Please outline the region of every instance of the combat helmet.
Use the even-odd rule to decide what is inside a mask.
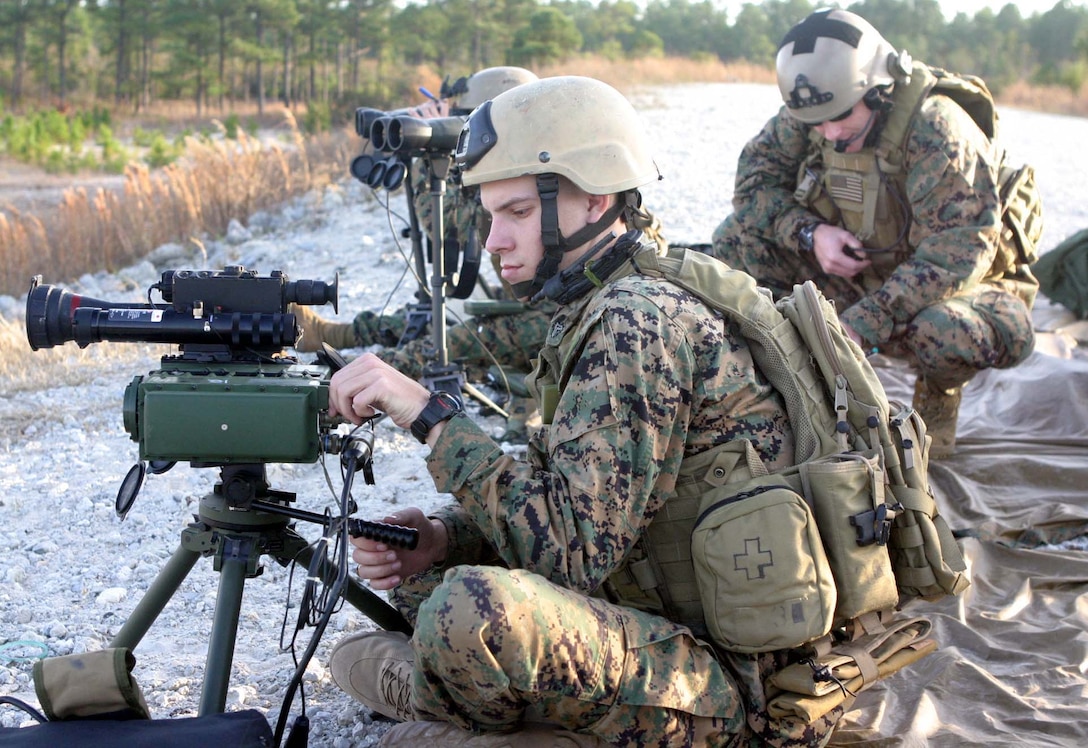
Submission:
[[[651,155],[649,137],[634,107],[618,90],[598,80],[579,76],[556,76],[522,85],[500,94],[476,109],[465,123],[455,154],[463,185],[469,186],[535,174],[541,202],[541,230],[545,254],[530,288],[514,288],[520,298],[540,291],[544,283],[556,272],[563,253],[581,246],[622,214],[629,218],[640,209],[639,187],[662,177]],[[620,195],[614,206],[597,221],[564,238],[559,230],[556,202],[560,175],[591,195]]]
[[[909,78],[910,58],[905,52],[900,53],[866,20],[854,13],[842,10],[824,9],[812,13],[788,32],[780,44],[776,59],[777,82],[787,109],[792,116],[808,124],[817,124],[844,115],[871,90]]]
[[[524,68],[511,66],[498,66],[481,70],[460,81],[460,90],[455,96],[450,114],[466,115],[480,105],[503,92],[523,83],[539,80],[534,73]]]

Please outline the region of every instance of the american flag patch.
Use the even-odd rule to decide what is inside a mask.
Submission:
[[[828,191],[834,200],[841,201],[849,201],[861,203],[863,198],[863,180],[860,175],[844,174],[831,174],[828,180]]]

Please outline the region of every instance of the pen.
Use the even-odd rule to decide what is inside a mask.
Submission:
[[[429,99],[437,103],[439,100],[438,98],[424,87],[418,87],[419,92]]]

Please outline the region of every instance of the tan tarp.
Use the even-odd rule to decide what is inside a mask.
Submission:
[[[1088,746],[1088,339],[1086,323],[1069,324],[1044,300],[1035,313],[1040,332],[1034,354],[1015,370],[983,372],[966,387],[960,413],[958,451],[952,458],[931,465],[931,480],[942,511],[952,529],[974,534],[961,541],[973,585],[962,596],[937,603],[914,602],[906,612],[932,618],[939,651],[860,694],[831,745],[904,746]],[[904,369],[884,360],[879,369],[891,398],[909,403],[914,378]]]

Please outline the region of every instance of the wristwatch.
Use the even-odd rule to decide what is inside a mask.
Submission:
[[[814,247],[814,231],[823,223],[819,222],[811,222],[805,224],[798,230],[797,235],[799,245],[801,250],[807,252],[811,252]]]
[[[418,417],[410,426],[411,433],[422,443],[426,443],[427,437],[432,428],[439,423],[449,419],[463,411],[462,401],[457,396],[445,391],[439,391],[432,394],[427,404]]]

